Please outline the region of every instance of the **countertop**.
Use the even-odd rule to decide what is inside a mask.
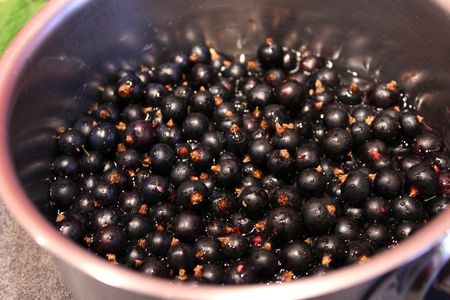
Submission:
[[[72,299],[70,294],[52,257],[44,250],[37,245],[30,237],[12,218],[2,201],[0,201],[0,299],[4,300],[15,299],[49,299],[68,300]]]

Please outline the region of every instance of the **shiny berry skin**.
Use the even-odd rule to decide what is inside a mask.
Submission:
[[[196,262],[194,249],[190,245],[183,243],[179,243],[170,247],[168,251],[167,258],[169,264],[172,269],[178,270],[182,269],[189,270],[194,267]]]
[[[367,220],[376,221],[381,221],[386,220],[389,215],[389,202],[383,198],[379,197],[368,197],[364,202],[362,207],[364,216]]]
[[[235,80],[243,78],[245,78],[247,74],[246,66],[243,64],[238,63],[234,63],[229,66],[227,66],[223,72],[223,76],[227,78],[229,78]]]
[[[131,185],[131,180],[127,172],[121,169],[118,169],[114,167],[104,171],[103,176],[103,181],[106,183],[111,185],[120,190],[129,188]]]
[[[300,108],[300,106],[304,99],[304,87],[296,81],[289,80],[280,86],[278,90],[276,99],[278,103],[284,106],[293,111],[294,111]]]
[[[327,197],[320,198],[311,198],[305,202],[302,208],[302,214],[304,222],[309,231],[316,234],[325,233],[331,229],[340,213],[340,208],[333,198]]]
[[[389,116],[385,115],[377,115],[371,124],[372,134],[373,137],[387,142],[391,142],[395,141],[398,137],[400,133],[400,124],[393,118]]]
[[[307,72],[311,73],[324,67],[325,62],[324,62],[323,58],[320,57],[315,55],[307,55],[309,56],[302,57],[300,61],[300,69]]]
[[[77,155],[81,153],[82,149],[82,147],[86,144],[85,137],[79,132],[75,130],[67,130],[59,136],[58,141],[59,150],[63,153],[67,155]],[[92,131],[99,127],[95,127],[91,132],[91,136],[92,135]]]
[[[71,217],[72,218],[66,218],[62,221],[61,222],[57,222],[57,227],[58,231],[66,237],[72,240],[73,241],[80,243],[83,239],[85,234],[85,228],[82,222],[82,221],[79,220],[75,218]]]
[[[241,210],[248,214],[252,216],[259,216],[263,214],[269,205],[269,199],[267,194],[263,188],[256,186],[252,187],[247,187],[243,189],[239,196],[240,206],[241,204]]]
[[[372,189],[372,185],[367,173],[361,170],[357,169],[350,172],[342,185],[342,197],[347,204],[353,205],[357,205],[361,203],[369,197]]]
[[[272,138],[272,143],[275,149],[276,148],[287,149],[291,152],[295,151],[296,147],[300,144],[301,140],[301,138],[299,134],[296,129],[292,129],[288,128],[286,129],[278,127],[279,128]]]
[[[146,235],[150,230],[150,224],[147,217],[143,215],[135,213],[136,214],[130,214],[125,217],[124,223],[123,227],[126,234],[126,237],[130,240],[137,240],[142,238],[146,236]]]
[[[161,100],[161,110],[163,118],[166,122],[172,120],[177,124],[181,124],[181,123],[186,115],[187,109],[187,101],[181,98],[174,95],[169,95]]]
[[[176,203],[184,208],[194,208],[200,206],[202,203],[207,201],[208,194],[208,190],[205,184],[200,181],[196,180],[189,180],[191,181],[186,181],[179,185],[177,190]]]
[[[391,206],[391,212],[392,216],[398,221],[410,220],[411,221],[416,221],[420,220],[423,216],[423,207],[420,201],[414,198],[404,195],[402,196],[397,198],[392,201]]]
[[[297,189],[293,186],[286,185],[279,188],[273,193],[271,197],[272,199],[272,206],[275,207],[288,207],[296,209],[299,209],[302,203],[302,201],[299,194],[298,195]]]
[[[90,224],[93,229],[97,230],[103,227],[108,226],[116,226],[120,224],[118,223],[121,223],[123,215],[118,209],[109,207],[106,207],[102,208],[96,209],[92,216],[90,220]]]
[[[226,225],[224,221],[221,219],[213,219],[213,220],[207,223],[205,227],[205,232],[208,237],[216,238],[219,237],[223,236],[226,234],[225,229]]]
[[[260,166],[262,166],[266,165],[267,159],[269,154],[273,149],[273,148],[270,142],[265,139],[256,139],[251,142],[249,146],[248,152],[250,157],[254,162]]]
[[[89,135],[92,129],[92,128],[96,127],[94,125],[96,122],[94,118],[88,117],[82,117],[76,121],[73,127],[74,131],[78,132],[79,133],[85,138],[87,138]]]
[[[202,113],[206,115],[211,115],[214,109],[214,95],[210,92],[205,90],[201,90],[193,95],[190,99],[189,104],[192,112],[198,112]]]
[[[106,226],[97,230],[94,236],[92,241],[91,248],[98,254],[104,256],[108,254],[120,255],[124,252],[126,244],[126,237],[122,228],[118,226]]]
[[[356,121],[360,122],[364,122],[368,120],[369,118],[373,118],[374,117],[376,113],[375,109],[371,106],[365,105],[355,105],[351,110],[351,116],[356,119]]]
[[[249,240],[240,234],[231,233],[230,235],[218,238],[222,246],[222,252],[227,258],[232,259],[236,259],[245,257],[249,254],[250,248]]]
[[[116,86],[116,92],[120,100],[124,102],[134,102],[139,101],[142,97],[145,89],[141,81],[136,75],[130,74],[119,79]]]
[[[80,187],[81,191],[88,193],[92,192],[92,191],[97,184],[100,180],[100,179],[98,176],[89,174],[90,175],[86,175],[84,173],[78,181],[79,189]]]
[[[191,165],[187,162],[178,162],[178,163],[174,165],[169,176],[170,182],[176,186],[178,187],[181,184],[186,181],[190,180],[190,179],[193,174],[193,169]]]
[[[197,265],[194,269],[194,277],[199,283],[208,284],[219,284],[223,283],[224,273],[224,272],[223,268],[217,265],[213,264],[205,264],[203,265]]]
[[[251,233],[254,229],[255,227],[255,223],[246,215],[242,212],[237,212],[232,215],[229,219],[229,223],[234,227],[234,231],[243,234],[247,234]]]
[[[263,118],[268,121],[269,125],[268,123],[270,129],[275,129],[277,124],[284,124],[289,123],[289,116],[283,106],[276,104],[270,104],[266,106],[265,106],[263,110]]]
[[[221,245],[219,241],[215,239],[207,237],[199,237],[197,241],[195,242],[194,247],[195,255],[197,259],[197,262],[201,264],[206,263],[216,263],[220,262],[222,258],[221,249]]]
[[[149,152],[149,156],[151,161],[151,169],[155,172],[162,175],[168,175],[172,169],[175,163],[176,159],[175,153],[171,147],[166,144],[159,143],[154,145]]]
[[[315,145],[310,143],[302,143],[296,148],[295,155],[295,165],[297,170],[303,170],[309,168],[314,168],[318,166],[320,161],[320,152],[319,148]]]
[[[264,83],[258,83],[252,90],[247,100],[250,108],[258,107],[261,109],[270,104],[274,101],[274,91],[272,87]]]
[[[97,109],[95,110],[94,115],[98,121],[103,121],[111,123],[115,123],[119,122],[120,118],[120,112],[116,104],[112,103],[104,103],[99,105]]]
[[[179,86],[175,88],[173,92],[173,96],[180,99],[184,101],[184,103],[187,103],[193,94],[194,92],[190,86],[188,85],[179,85]]]
[[[351,105],[355,105],[360,104],[362,100],[363,92],[361,91],[356,83],[353,83],[347,86],[340,86],[338,87],[336,92],[337,96],[337,99],[341,102],[345,104]]]
[[[294,241],[281,249],[280,254],[280,260],[284,268],[293,272],[298,275],[306,273],[312,266],[314,261],[314,258],[310,248],[306,243],[299,241]]]
[[[225,271],[224,278],[224,284],[231,284],[235,285],[257,283],[257,276],[254,267],[247,263],[241,261],[233,264]]]
[[[80,171],[80,167],[78,161],[75,157],[71,156],[62,155],[55,158],[52,163],[51,167],[54,174],[60,177],[62,177],[73,178],[78,176]]]
[[[140,193],[136,190],[133,190],[129,191],[122,191],[119,195],[119,207],[123,212],[128,213],[135,213],[139,212],[140,209],[142,204],[143,204],[142,199]]]
[[[359,235],[360,234],[359,229],[359,227],[351,218],[347,217],[341,217],[337,219],[336,220],[334,228],[334,234],[341,238],[342,239],[347,241],[356,239]]]
[[[352,136],[353,143],[355,146],[363,143],[370,139],[372,135],[370,126],[367,123],[358,121],[358,122],[353,123],[350,127],[350,129]]]
[[[380,108],[387,108],[398,104],[400,100],[400,96],[397,84],[396,82],[390,82],[386,84],[380,84],[376,85],[372,92],[370,101],[373,106]]]
[[[324,175],[314,169],[306,169],[301,171],[298,176],[296,181],[299,194],[306,197],[316,197],[320,196],[324,193],[325,189],[327,183]]]
[[[172,203],[166,202],[159,202],[151,207],[149,210],[149,216],[154,222],[156,226],[160,225],[164,227],[165,227],[172,222],[173,218],[176,214],[177,213],[176,208]]]
[[[334,267],[338,266],[342,264],[344,259],[346,250],[344,241],[336,235],[325,235],[317,238],[314,242],[314,246],[313,250],[314,254],[321,264],[327,267]]]
[[[172,239],[172,234],[171,234],[166,231],[153,231],[148,234],[146,238],[146,248],[150,255],[155,256],[165,256],[171,245]]]
[[[345,109],[337,107],[336,108],[328,110],[324,115],[323,122],[324,126],[328,129],[335,128],[344,128],[348,126],[349,124],[349,117],[348,113]]]
[[[182,131],[180,127],[173,124],[169,121],[168,124],[160,124],[156,129],[156,135],[158,143],[163,143],[168,145],[172,147],[179,143],[183,141],[183,136]]]
[[[399,166],[402,171],[405,172],[410,168],[413,166],[418,164],[422,162],[422,160],[420,156],[410,154],[404,157],[400,160],[400,162]]]
[[[241,165],[239,161],[235,159],[225,159],[220,161],[218,164],[212,166],[211,169],[214,175],[214,178],[218,185],[224,187],[231,188],[237,185],[241,179]]]
[[[151,175],[143,181],[141,185],[140,192],[144,201],[149,204],[154,204],[158,202],[162,201],[166,199],[169,187],[169,183],[164,177],[157,175]]]
[[[392,169],[384,169],[377,173],[374,182],[374,191],[379,195],[387,199],[390,199],[400,195],[403,189],[403,175],[399,172]]]
[[[435,152],[428,156],[426,160],[435,170],[437,173],[441,173],[441,172],[450,170],[450,157],[449,155],[443,152]]]
[[[173,231],[176,237],[182,241],[191,242],[195,240],[203,231],[203,225],[201,217],[197,214],[191,211],[184,211],[176,215],[173,221]]]
[[[294,162],[294,160],[292,156],[287,149],[278,149],[269,153],[267,161],[267,167],[270,171],[276,175],[287,176],[291,170],[293,166]]]
[[[284,185],[284,181],[281,179],[277,177],[272,174],[264,176],[261,180],[261,182],[264,188],[270,191],[271,189],[272,191]]]
[[[147,254],[145,250],[141,247],[136,245],[132,245],[126,249],[125,253],[121,259],[120,262],[125,265],[133,269],[138,269],[142,264],[147,257]]]
[[[146,87],[146,92],[144,96],[144,103],[147,105],[155,107],[161,107],[162,101],[165,97],[169,95],[169,93],[167,89],[162,84],[158,83],[148,83]]]
[[[156,70],[157,74],[157,79],[159,83],[164,84],[175,84],[179,83],[180,80],[182,75],[180,66],[174,63],[165,63],[160,65],[159,65]]]
[[[264,81],[271,86],[275,88],[281,85],[284,80],[285,80],[286,76],[286,75],[282,69],[274,68],[276,69],[270,69],[265,72],[264,73]]]
[[[288,51],[284,51],[282,62],[282,69],[287,73],[289,73],[295,71],[298,67],[299,59],[298,61],[298,56],[296,51],[291,49],[286,50]]]
[[[441,150],[441,142],[434,134],[430,133],[424,133],[416,137],[414,144],[412,146],[414,153],[419,155],[423,155],[437,152]]]
[[[137,150],[133,149],[128,149],[122,152],[121,152],[116,155],[116,159],[118,167],[130,170],[134,170],[140,167],[141,165],[141,158],[140,154]]]
[[[409,192],[411,196],[417,196],[417,195],[425,197],[435,195],[438,189],[439,183],[439,178],[434,169],[424,163],[420,163],[410,168],[406,172],[406,185],[410,192]]]
[[[105,154],[109,153],[113,151],[117,145],[118,141],[117,130],[112,124],[108,123],[100,123],[92,129],[88,137],[88,142],[90,146],[93,150],[99,151],[101,153]]]
[[[192,63],[210,63],[211,61],[211,54],[209,49],[206,45],[202,44],[197,44],[199,45],[195,45],[189,50],[188,55],[189,61]]]
[[[411,221],[403,221],[395,226],[394,231],[394,237],[397,241],[401,241],[409,237],[410,236],[420,227],[419,224]]]
[[[423,126],[423,122],[422,124],[421,118],[416,112],[412,111],[407,111],[401,113],[399,120],[401,127],[402,136],[409,138],[413,138],[417,136],[417,135],[421,133]]]
[[[327,68],[323,68],[319,70],[312,76],[316,79],[314,80],[319,80],[323,86],[330,89],[334,88],[340,83],[340,79],[338,74],[336,70],[335,69]]]
[[[268,68],[279,67],[282,65],[283,59],[283,52],[282,47],[277,44],[270,38],[269,38],[258,48],[257,53],[258,59],[261,64],[264,68]]]
[[[223,147],[224,141],[222,135],[217,131],[209,131],[207,132],[202,134],[201,140],[201,144],[206,147],[208,147],[212,154],[215,156],[219,154],[222,152],[224,145]]]
[[[248,145],[249,139],[248,135],[237,125],[233,124],[229,129],[224,135],[224,139],[225,149],[236,154],[238,154],[245,153],[247,149]]]
[[[74,181],[67,179],[58,179],[51,184],[50,191],[50,199],[55,203],[57,207],[66,208],[70,206],[75,200],[78,194],[80,189]]]
[[[169,278],[170,274],[170,270],[166,262],[161,261],[160,259],[156,259],[152,257],[148,257],[143,263],[139,270],[143,274],[148,276],[152,276],[164,278]]]
[[[150,145],[154,143],[155,139],[155,131],[151,123],[147,121],[141,120],[137,120],[139,121],[134,121],[128,124],[125,131],[125,135],[124,139],[127,145],[135,149],[143,151],[147,150],[150,146]]]
[[[96,210],[94,202],[94,197],[93,199],[92,195],[85,193],[87,194],[80,194],[74,201],[72,206],[74,211],[76,211],[81,214],[85,216],[90,216]]]
[[[362,144],[359,148],[358,154],[360,159],[364,162],[368,163],[379,159],[382,157],[387,155],[387,149],[386,144],[382,141],[376,139],[372,139]]]
[[[191,113],[186,116],[186,117],[183,122],[182,126],[183,134],[184,134],[186,138],[193,139],[197,139],[201,138],[204,133],[208,131],[209,124],[209,120],[208,119],[204,114],[200,113]]]
[[[191,69],[189,77],[191,81],[191,85],[196,88],[198,88],[202,86],[206,87],[215,82],[215,74],[211,66],[206,64],[199,63],[194,65]]]
[[[298,236],[301,223],[301,216],[298,212],[291,208],[287,207],[279,207],[270,211],[266,219],[266,227],[265,229],[268,235],[275,241],[279,243],[284,243],[289,241],[293,239]]]
[[[347,130],[338,128],[333,128],[326,133],[323,137],[322,142],[322,149],[328,156],[333,157],[340,156],[348,153],[352,146],[352,135]]]
[[[381,223],[372,223],[367,226],[364,232],[364,235],[367,240],[376,248],[382,247],[387,245],[389,241],[389,238],[390,234],[386,226]]]
[[[253,249],[250,255],[248,260],[249,264],[253,266],[258,277],[267,279],[273,276],[276,272],[278,268],[278,261],[277,257],[273,252],[262,249]]]
[[[190,64],[190,61],[187,53],[183,51],[180,51],[176,53],[173,58],[172,61],[173,62],[179,66],[182,71],[186,71]]]
[[[199,171],[204,171],[210,168],[213,163],[214,159],[214,158],[211,152],[208,147],[207,147],[200,145],[189,154],[189,160],[194,169],[198,170]]]
[[[369,242],[365,241],[352,241],[348,243],[347,247],[347,251],[346,262],[351,264],[352,263],[365,263],[368,259],[374,252],[375,251],[374,249]]]
[[[427,213],[432,217],[434,217],[447,210],[449,206],[449,201],[447,197],[439,197],[439,196],[434,198],[427,202],[426,203],[425,205],[427,209]]]

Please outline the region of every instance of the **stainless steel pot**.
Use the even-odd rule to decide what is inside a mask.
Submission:
[[[376,255],[365,264],[350,266],[333,272],[325,277],[312,277],[280,285],[255,285],[234,287],[194,286],[145,277],[135,272],[112,265],[65,239],[49,224],[39,211],[46,212],[48,164],[54,148],[54,136],[58,127],[67,126],[87,107],[94,94],[98,75],[114,68],[113,62],[120,61],[130,65],[136,64],[144,53],[150,60],[161,53],[170,54],[171,50],[182,49],[199,40],[231,53],[252,52],[265,36],[271,36],[290,46],[306,45],[313,50],[334,58],[338,65],[348,65],[362,77],[386,79],[400,78],[421,112],[449,143],[450,55],[450,1],[394,0],[364,1],[359,0],[333,1],[304,0],[300,1],[274,1],[260,0],[248,1],[226,0],[205,1],[107,0],[85,1],[53,0],[39,13],[16,38],[2,58],[0,68],[0,195],[13,215],[41,246],[47,249],[57,258],[65,278],[75,297],[79,299],[182,299],[259,299],[274,298],[297,299],[309,298],[332,299],[339,297],[343,299],[421,297],[450,255],[450,211],[443,214],[399,246]]]

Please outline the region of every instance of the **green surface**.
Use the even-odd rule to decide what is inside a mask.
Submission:
[[[47,0],[0,0],[0,55],[4,51],[8,44],[28,20],[32,16],[38,11]]]

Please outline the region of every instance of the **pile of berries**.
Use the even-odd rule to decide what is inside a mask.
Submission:
[[[442,142],[407,101],[408,95],[393,81],[359,86],[357,77],[345,82],[332,63],[321,56],[280,46],[269,38],[259,47],[255,58],[233,58],[205,45],[197,45],[184,52],[180,52],[169,62],[156,65],[142,65],[138,70],[120,70],[101,89],[101,94],[90,110],[67,129],[62,129],[57,139],[59,153],[53,160],[49,200],[54,212],[51,220],[62,234],[113,263],[120,263],[148,275],[185,281],[215,284],[237,284],[283,282],[314,274],[326,274],[329,270],[355,263],[363,263],[376,252],[395,245],[447,208],[450,194],[450,159]]]

